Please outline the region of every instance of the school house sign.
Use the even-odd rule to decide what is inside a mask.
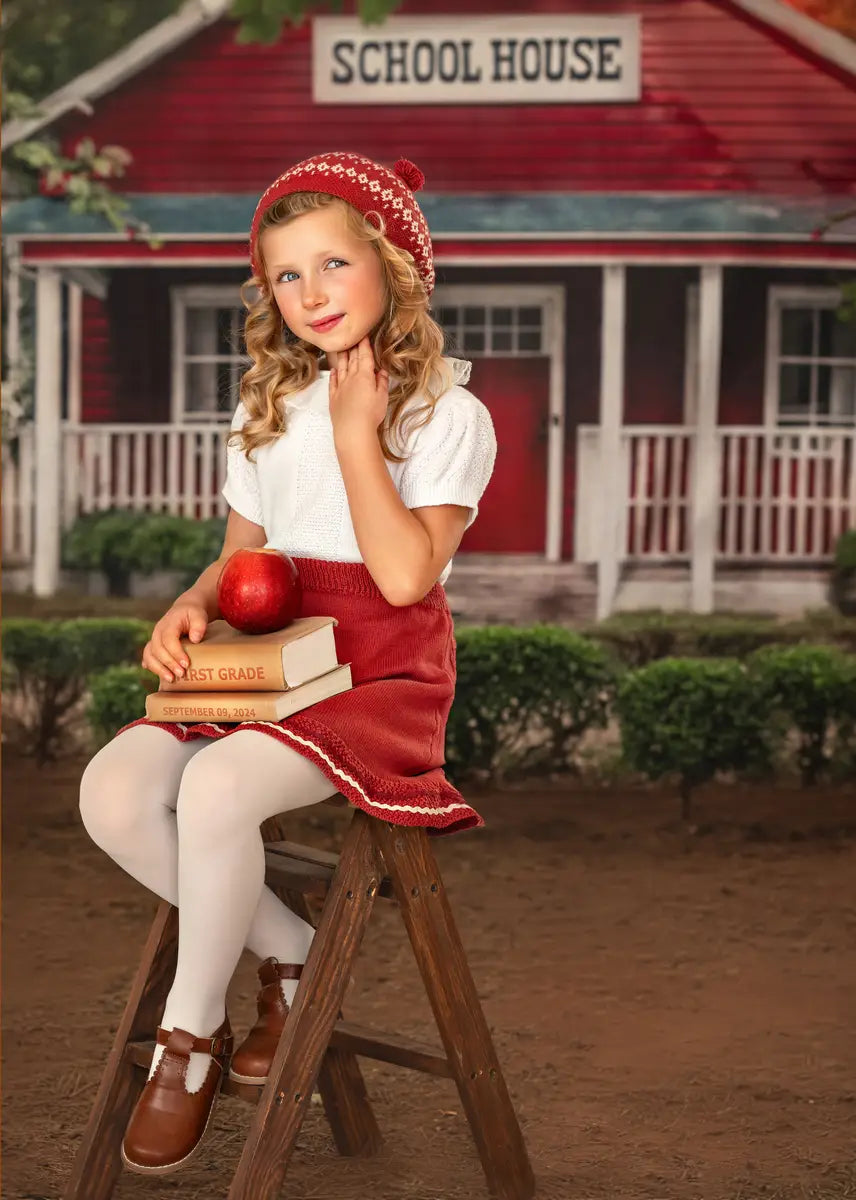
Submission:
[[[368,27],[355,18],[317,17],[313,23],[313,92],[316,103],[367,104],[459,104],[628,102],[640,98],[640,26],[638,16],[576,16],[557,13],[545,16],[443,18],[419,17],[391,18],[382,24]]]

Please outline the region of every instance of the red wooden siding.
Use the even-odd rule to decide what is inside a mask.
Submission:
[[[67,148],[83,135],[128,146],[135,158],[124,185],[129,191],[198,192],[259,191],[288,164],[322,149],[350,148],[386,160],[405,152],[422,166],[432,191],[557,190],[754,191],[790,194],[852,191],[856,186],[856,86],[719,0],[611,0],[609,13],[641,12],[643,35],[643,96],[639,104],[486,106],[316,106],[312,102],[309,22],[272,47],[235,45],[235,23],[220,22],[95,104],[93,117],[70,116],[62,127]],[[601,0],[529,0],[529,13],[603,13]],[[463,13],[519,13],[518,0],[462,0],[448,7],[450,20]],[[406,0],[402,14],[437,13],[436,0]]]
[[[117,389],[111,342],[111,329],[113,325],[113,317],[106,303],[92,296],[84,295],[82,305],[81,383],[82,390],[81,409],[81,421],[103,422],[116,419]]]
[[[625,389],[625,418],[628,423],[682,424],[683,418],[685,308],[687,285],[698,278],[697,270],[683,268],[629,267],[627,271]]]

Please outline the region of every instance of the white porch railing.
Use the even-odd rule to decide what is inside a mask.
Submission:
[[[2,553],[4,561],[14,560],[28,562],[32,559],[34,543],[35,482],[34,431],[30,424],[21,427],[14,445],[3,444],[2,455]]]
[[[715,557],[722,562],[816,562],[829,558],[839,533],[856,525],[856,430],[777,427],[728,426],[717,429],[716,450],[720,483]],[[623,488],[626,495],[620,540],[623,561],[680,562],[691,558],[693,475],[695,432],[691,426],[624,426],[621,437],[621,456],[617,475],[600,464],[599,427],[582,425],[577,432],[576,559],[583,562],[597,561],[599,549],[599,498],[601,488]]]
[[[840,531],[856,525],[856,430],[742,427],[722,427],[716,432],[720,492],[716,552],[718,561],[769,561],[814,562],[828,558]],[[130,424],[64,426],[62,440],[62,525],[69,528],[78,514],[113,507],[166,512],[200,518],[226,515],[227,505],[219,491],[224,483],[226,426],[214,423],[201,426]],[[692,426],[624,426],[618,475],[600,466],[598,426],[582,426],[578,429],[575,510],[575,558],[581,562],[597,562],[599,550],[599,503],[604,488],[623,488],[625,496],[620,544],[624,561],[687,562],[691,555],[694,437]],[[32,561],[35,496],[33,428],[22,427],[14,456],[8,445],[3,448],[2,546],[4,561]]]
[[[117,423],[92,425],[64,425],[62,432],[62,528],[68,528],[79,514],[116,507],[163,512],[199,518],[226,515],[228,506],[220,491],[225,479],[224,441],[229,427],[221,423],[192,426]],[[15,458],[9,446],[3,446],[3,502],[2,506],[3,558],[26,563],[32,559],[35,494],[33,428],[29,425],[21,428]]]

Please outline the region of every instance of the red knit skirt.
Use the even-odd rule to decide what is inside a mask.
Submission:
[[[182,742],[199,737],[222,738],[242,729],[253,729],[274,737],[314,762],[348,800],[371,815],[394,824],[424,826],[434,833],[451,833],[484,824],[482,819],[445,777],[443,770],[446,721],[454,695],[456,663],[452,618],[442,586],[437,583],[420,602],[406,607],[394,607],[385,599],[364,564],[295,558],[303,589],[302,616],[328,615],[336,618],[335,638],[339,663],[351,663],[353,687],[278,722],[256,721],[187,724],[139,719],[119,730],[149,724],[165,729]]]

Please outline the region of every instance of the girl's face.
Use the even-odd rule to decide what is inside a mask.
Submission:
[[[269,227],[261,236],[260,247],[274,299],[286,325],[295,335],[326,352],[329,365],[335,367],[338,353],[356,346],[365,335],[372,332],[384,314],[386,298],[381,262],[372,243],[358,238],[349,228],[346,215],[340,205],[331,206],[301,215],[285,224]]]

